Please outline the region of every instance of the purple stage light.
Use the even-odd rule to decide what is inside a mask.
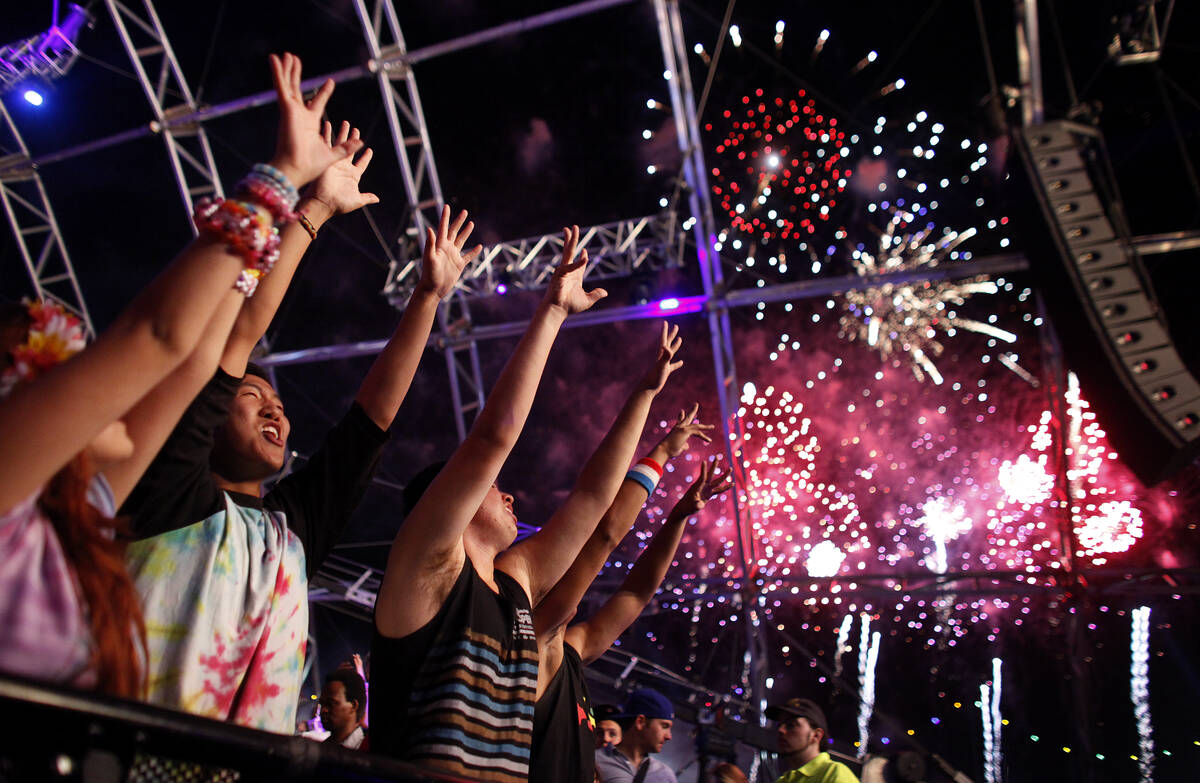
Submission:
[[[668,297],[645,305],[648,315],[678,315],[697,312],[703,309],[705,297],[703,295],[688,297]]]
[[[23,92],[23,98],[30,104],[34,106],[41,106],[44,102],[44,98],[41,93],[34,89],[28,89]]]
[[[496,287],[495,291],[499,295],[505,295],[508,289],[506,283],[499,283]]]

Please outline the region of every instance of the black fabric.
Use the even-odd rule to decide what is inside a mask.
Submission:
[[[585,679],[580,655],[570,644],[564,643],[562,663],[535,706],[529,781],[541,783],[572,782],[593,783],[595,775],[595,720]]]
[[[356,403],[330,431],[322,445],[305,464],[284,478],[263,498],[236,492],[227,493],[238,505],[281,512],[305,550],[308,576],[312,576],[341,536],[353,512],[363,496],[376,469],[387,436]],[[119,512],[128,516],[135,538],[143,539],[191,525],[211,516],[224,508],[223,494],[210,472],[209,459],[214,446],[214,433],[225,420],[241,380],[219,370],[181,417],[179,422]]]
[[[401,638],[386,637],[376,626],[373,637],[370,718],[375,752],[436,768],[453,775],[512,783],[525,783],[529,774],[529,756],[537,675],[537,648],[529,600],[523,588],[511,577],[498,569],[494,572],[497,594],[480,578],[468,557],[436,616],[419,629]]]
[[[647,756],[639,767],[636,774],[633,779],[632,783],[643,783],[648,773],[650,762],[649,756]]]

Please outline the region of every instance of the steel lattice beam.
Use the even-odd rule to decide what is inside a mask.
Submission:
[[[658,214],[581,228],[579,248],[589,250],[589,266],[586,277],[590,281],[619,278],[680,265],[681,244],[675,216],[671,211]],[[500,292],[498,286],[503,285],[512,290],[535,290],[545,287],[562,254],[563,240],[560,232],[499,243],[486,248],[470,268],[464,271],[457,288],[465,296],[471,298],[491,296]],[[390,273],[385,293],[397,307],[407,300],[415,281],[411,275],[401,280]]]
[[[377,0],[371,13],[363,0],[355,0],[355,6],[383,102],[385,114],[409,203],[409,220],[406,226],[400,259],[391,259],[383,293],[395,306],[402,307],[406,304],[419,275],[418,260],[427,229],[437,223],[444,200],[415,76],[410,65],[403,59],[408,49],[391,0]],[[461,345],[444,338],[443,351],[447,365],[457,433],[461,441],[483,404],[484,392],[477,344],[473,340]],[[439,324],[443,338],[471,323],[469,305],[465,297],[456,296],[439,308]],[[403,95],[397,87],[397,82],[403,82]]]
[[[151,0],[143,0],[144,11],[142,15],[117,0],[104,0],[133,68],[154,115],[152,130],[159,132],[164,140],[185,213],[190,218],[195,200],[204,196],[224,196],[207,135],[199,121],[183,124],[172,123],[172,118],[196,114],[197,105]],[[197,230],[189,218],[189,224],[194,234]],[[168,103],[169,98],[178,99],[177,103]]]
[[[20,253],[38,297],[55,301],[80,317],[90,337],[95,333],[72,263],[44,186],[36,168],[31,164],[27,147],[6,107],[0,99],[0,115],[17,151],[0,159],[0,167],[5,171],[0,177],[0,197]]]

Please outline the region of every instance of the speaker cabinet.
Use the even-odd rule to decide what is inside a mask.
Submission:
[[[1062,346],[1066,365],[1077,373],[1084,393],[1121,458],[1146,485],[1157,483],[1190,462],[1200,450],[1200,384],[1183,362],[1161,316],[1142,264],[1131,246],[1101,141],[1095,129],[1060,120],[1019,130],[1015,145],[1023,165],[1010,171],[1009,203],[1019,215],[1029,259]]]

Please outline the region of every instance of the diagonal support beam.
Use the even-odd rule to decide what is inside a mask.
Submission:
[[[195,200],[205,196],[224,196],[207,135],[199,121],[177,122],[178,117],[193,117],[197,112],[196,103],[151,0],[143,0],[140,12],[117,0],[104,0],[154,116],[150,129],[160,134],[164,140],[185,213],[190,218]],[[194,234],[196,230],[189,219],[189,224]]]
[[[0,116],[6,133],[18,151],[0,160],[6,172],[0,176],[0,200],[11,227],[23,262],[29,274],[37,297],[57,302],[81,319],[89,336],[95,336],[94,328],[57,221],[38,171],[30,162],[28,148],[6,107],[0,99]]]

